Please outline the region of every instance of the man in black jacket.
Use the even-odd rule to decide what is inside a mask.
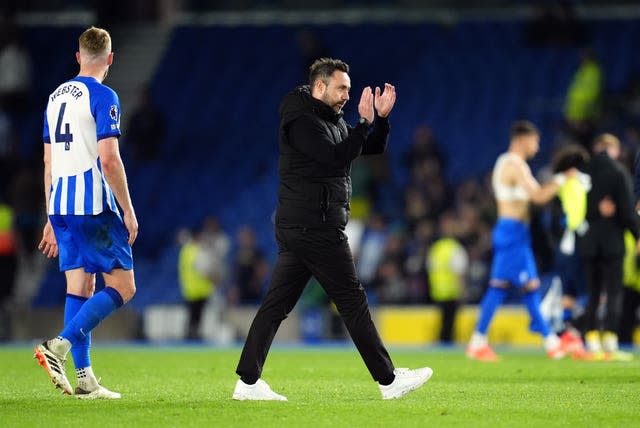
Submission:
[[[620,320],[622,290],[623,259],[625,251],[624,232],[628,229],[638,240],[638,229],[629,174],[617,160],[620,152],[620,141],[612,134],[604,134],[596,138],[593,147],[593,154],[586,171],[591,177],[592,186],[587,196],[586,233],[580,237],[578,249],[585,265],[588,291],[588,301],[585,309],[583,329],[588,350],[598,359],[612,358],[626,359],[627,355],[619,351],[617,333]],[[603,333],[601,337],[597,317],[597,310],[600,303],[602,293],[606,293]]]
[[[296,88],[285,96],[280,106],[279,157],[280,184],[276,217],[276,238],[279,248],[278,258],[267,294],[253,321],[236,371],[240,376],[232,396],[237,400],[287,400],[284,396],[275,393],[260,377],[269,348],[280,324],[294,307],[311,276],[316,278],[335,304],[354,342],[373,378],[378,382],[383,399],[398,398],[419,387],[431,377],[433,371],[427,367],[415,370],[395,369],[372,321],[365,292],[357,278],[352,255],[343,230],[348,220],[351,191],[350,169],[352,161],[359,155],[384,153],[390,131],[388,116],[396,100],[395,87],[386,83],[383,91],[364,87],[358,107],[360,119],[355,127],[348,126],[343,118],[342,109],[348,100],[351,87],[348,65],[340,60],[325,58],[316,61],[310,68],[310,85]]]

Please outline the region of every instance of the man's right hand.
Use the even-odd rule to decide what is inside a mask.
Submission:
[[[358,109],[360,116],[365,119],[370,123],[372,123],[374,119],[373,93],[371,87],[364,87],[363,91],[359,102]]]
[[[615,203],[611,198],[607,196],[600,200],[598,204],[598,208],[600,215],[604,218],[610,218],[614,216],[616,212],[616,207]]]
[[[50,221],[47,221],[44,227],[43,232],[43,236],[41,241],[38,246],[38,249],[48,258],[53,258],[57,256],[59,252],[55,235],[52,227]]]

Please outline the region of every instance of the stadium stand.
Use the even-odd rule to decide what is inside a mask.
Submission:
[[[259,243],[272,257],[275,253],[271,219],[277,196],[277,156],[278,102],[285,92],[305,80],[302,57],[295,43],[296,26],[247,27],[184,26],[175,28],[151,84],[152,96],[167,119],[162,159],[128,168],[134,204],[141,224],[140,238],[135,247],[138,293],[132,304],[138,311],[153,303],[169,304],[181,302],[177,285],[175,233],[179,226],[195,227],[208,215],[215,215],[230,233],[245,223],[257,230]],[[352,66],[353,98],[346,108],[346,118],[355,120],[358,93],[364,84],[381,85],[385,79],[397,85],[399,97],[393,116],[389,153],[395,185],[401,189],[409,177],[402,160],[417,125],[428,122],[437,138],[447,163],[446,177],[453,184],[488,173],[497,154],[506,147],[510,122],[524,116],[539,125],[542,131],[542,150],[533,166],[540,167],[548,158],[562,113],[562,101],[581,54],[578,48],[558,47],[528,48],[523,41],[523,21],[466,21],[451,25],[427,24],[380,24],[311,26],[331,56],[342,58]],[[640,69],[640,56],[630,54],[640,41],[640,26],[637,20],[590,21],[585,23],[606,74],[607,92],[621,91],[633,71]],[[73,59],[59,54],[75,50],[78,28],[35,28],[27,33],[27,45],[32,52],[47,56],[48,72],[40,74],[34,90],[40,104],[61,76],[74,74]],[[33,303],[38,305],[59,304],[64,293],[61,276],[52,268]],[[376,200],[378,211],[394,214],[400,197],[386,197]],[[22,139],[27,143],[40,130],[40,116],[34,118]],[[58,41],[56,50],[45,49],[51,39]]]

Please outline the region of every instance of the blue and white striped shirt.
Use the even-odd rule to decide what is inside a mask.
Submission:
[[[44,118],[44,142],[51,145],[51,168],[52,182],[48,215],[95,215],[107,210],[119,213],[113,193],[106,180],[102,171],[98,154],[98,140],[120,136],[120,108],[118,96],[113,90],[91,77],[78,76],[62,84],[50,95]]]

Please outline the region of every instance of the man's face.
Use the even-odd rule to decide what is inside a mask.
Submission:
[[[607,145],[606,148],[607,153],[611,159],[618,160],[620,156],[620,147],[616,145]]]
[[[535,134],[531,134],[522,136],[521,137],[523,144],[526,148],[527,158],[533,158],[539,150],[539,143],[540,139],[539,135]]]
[[[320,99],[337,113],[339,113],[349,99],[349,91],[351,87],[348,73],[336,70],[328,80],[321,85]]]

